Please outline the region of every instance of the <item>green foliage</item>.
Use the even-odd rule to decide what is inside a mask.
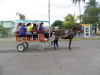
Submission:
[[[5,28],[1,25],[0,26],[0,37],[7,37],[7,32]]]
[[[64,22],[60,20],[56,20],[52,25],[54,27],[59,27],[59,29],[64,29],[64,25],[62,23]]]
[[[99,3],[95,1],[97,0],[89,0],[89,2],[87,2],[85,8],[97,7],[98,4]]]
[[[73,3],[77,4],[75,3],[79,3],[82,2],[80,1],[85,2],[85,0],[72,0],[73,2]]]
[[[87,2],[85,7],[86,9],[85,8],[85,13],[88,13],[88,18],[84,20],[86,20],[85,23],[90,23],[96,25],[99,21],[98,12],[100,12],[100,8],[98,7],[96,6],[98,6],[98,2],[95,1],[97,0],[89,0],[89,2]]]
[[[75,15],[69,14],[65,17],[65,21],[63,23],[65,27],[66,25],[67,29],[73,28],[71,27],[76,24],[77,18],[76,19]]]
[[[99,21],[100,17],[99,19],[98,14],[100,11],[100,7],[98,7],[98,5],[99,3],[95,1],[97,0],[89,0],[89,2],[87,2],[85,7],[86,9],[85,10],[85,14],[88,14],[88,18],[86,19],[85,20],[86,24],[87,23],[93,24],[93,28],[95,29],[95,35],[96,33],[96,29],[98,22],[99,24]]]
[[[77,19],[80,20],[81,19],[82,21],[82,16],[84,15],[81,15],[77,16]]]
[[[19,15],[21,20],[25,20],[25,15],[20,13]]]
[[[20,20],[25,20],[26,16],[25,18],[25,15],[17,12],[18,15]]]

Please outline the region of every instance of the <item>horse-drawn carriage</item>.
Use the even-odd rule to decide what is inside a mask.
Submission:
[[[50,30],[51,30],[49,26],[48,34],[48,38],[45,37],[45,32],[48,33],[46,32],[48,31],[43,31],[41,35],[41,31],[38,30],[34,31],[38,34],[31,34],[31,38],[29,40],[27,37],[27,33],[26,35],[27,30],[24,30],[25,33],[23,34],[24,38],[23,37],[19,38],[20,35],[21,37],[21,35],[17,33],[21,31],[17,31],[16,34],[16,39],[17,47],[18,51],[24,51],[27,47],[28,49],[28,44],[29,46],[28,42],[31,41],[29,42],[39,41],[40,43],[39,49],[41,50],[45,50],[46,49],[50,46],[50,41],[51,43],[50,38]],[[71,49],[71,42],[74,36],[73,32],[69,31],[70,32],[66,34],[66,31],[64,30],[55,30],[54,34],[55,33],[54,35],[60,37],[62,39],[69,39],[69,49]],[[38,28],[41,22],[46,23],[49,25],[49,22],[48,21],[34,20],[16,20],[16,25],[19,23],[23,23],[25,25],[28,23],[32,23],[30,24],[36,23],[37,27],[38,25]],[[36,35],[39,37],[36,39],[32,38],[32,36],[33,36]],[[78,26],[76,29],[76,31],[80,31],[81,30]],[[56,50],[55,45],[55,41],[54,43],[54,47]],[[31,31],[31,32],[35,32],[33,31],[35,30]]]
[[[31,36],[29,40],[27,37],[27,33],[26,35],[27,30],[22,31],[24,32],[24,33],[22,37],[21,38],[21,34],[19,34],[20,30],[18,31],[17,31],[15,35],[16,35],[16,36],[17,50],[21,52],[22,51],[24,51],[27,47],[28,49],[29,43],[29,42],[33,42],[37,41],[40,42],[39,50],[43,50],[48,48],[50,46],[49,41],[50,40],[44,37],[44,33],[43,31],[41,35],[41,32],[39,30],[35,30],[35,31],[34,30],[30,32],[32,32],[36,32],[37,34],[31,34]],[[26,24],[31,23],[31,25],[33,25],[34,22],[38,28],[41,22],[48,24],[47,25],[50,23],[48,21],[34,20],[16,20],[16,25],[19,23],[21,23],[26,26]],[[33,36],[36,35],[37,35],[38,38],[37,39],[33,39]],[[50,30],[46,31],[46,32],[50,32],[48,31]],[[32,27],[34,26],[30,26]]]

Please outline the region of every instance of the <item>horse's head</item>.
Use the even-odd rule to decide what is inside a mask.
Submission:
[[[82,33],[83,33],[82,25],[78,25],[77,27],[76,25],[76,32],[79,31]]]

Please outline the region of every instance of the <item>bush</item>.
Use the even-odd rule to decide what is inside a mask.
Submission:
[[[0,36],[1,38],[9,36],[8,35],[6,29],[1,25],[0,26]]]

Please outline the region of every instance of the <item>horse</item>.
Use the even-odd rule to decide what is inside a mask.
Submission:
[[[73,31],[73,29],[71,29],[68,32],[66,36],[65,30],[55,30],[55,34],[54,35],[55,35],[55,37],[60,37],[61,39],[69,39],[69,50],[71,50],[71,42],[72,42],[72,40],[74,38],[74,32],[76,33],[77,31],[80,31],[82,33],[83,31],[81,27],[77,26],[76,29]],[[56,39],[54,40],[54,49],[56,49],[55,44],[56,44],[56,42],[58,43],[58,40],[57,40]],[[56,41],[55,40],[56,40]],[[58,45],[58,44],[57,44]],[[58,46],[57,47],[58,47]]]

